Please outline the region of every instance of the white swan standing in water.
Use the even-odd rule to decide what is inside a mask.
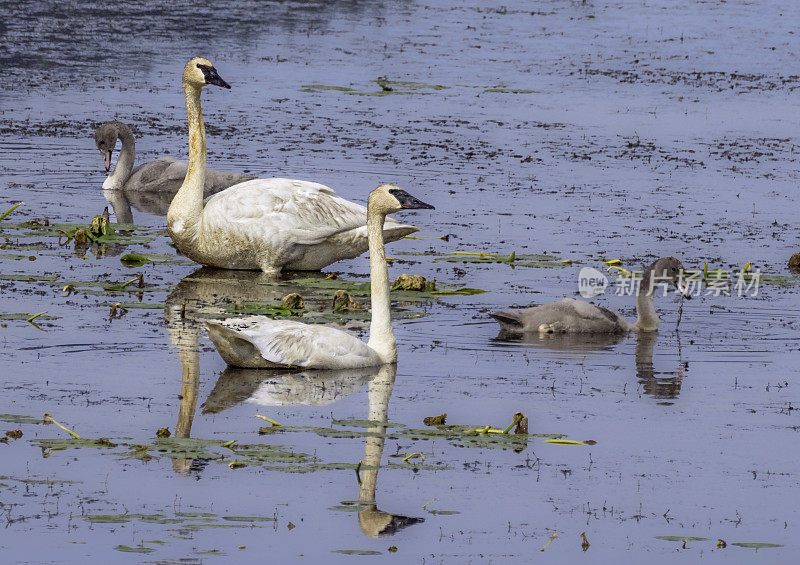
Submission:
[[[340,369],[369,367],[397,362],[397,348],[391,322],[389,278],[382,231],[386,215],[404,209],[433,209],[394,185],[385,184],[371,191],[368,199],[367,218],[370,258],[371,304],[370,340],[366,344],[350,333],[323,325],[310,325],[290,320],[276,320],[263,316],[225,320],[220,323],[208,322],[209,336],[228,365],[249,368],[272,368],[289,367],[323,369]]]
[[[118,139],[122,145],[117,164],[103,183],[103,190],[122,190],[130,192],[166,192],[173,196],[181,186],[188,170],[188,163],[168,156],[134,167],[135,157],[135,140],[130,128],[125,124],[116,120],[103,123],[96,128],[94,135],[96,146],[101,153],[106,171],[110,171],[112,154]],[[207,169],[203,193],[207,197],[236,184],[256,178],[255,176],[236,173],[228,173]]]
[[[565,298],[560,301],[520,310],[506,310],[489,314],[500,324],[502,332],[517,334],[530,332],[551,333],[619,333],[631,331],[656,331],[659,326],[659,320],[654,303],[655,284],[662,282],[673,284],[685,298],[690,299],[691,294],[685,279],[683,264],[674,257],[660,258],[644,271],[637,297],[637,321],[631,324],[619,313],[587,302],[571,298]]]
[[[333,190],[321,184],[305,181],[279,178],[251,180],[231,187],[212,197],[203,205],[203,188],[206,176],[206,138],[200,100],[201,88],[209,83],[230,88],[207,59],[194,58],[185,65],[183,80],[189,127],[189,167],[183,184],[173,200],[167,215],[168,231],[177,248],[189,258],[204,265],[221,268],[278,272],[282,270],[318,270],[334,262],[355,257],[367,250],[366,208],[336,196]],[[383,234],[383,241],[394,241],[419,229],[387,218]]]

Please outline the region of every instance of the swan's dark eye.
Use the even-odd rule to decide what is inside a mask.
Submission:
[[[672,267],[672,272],[677,272],[677,268],[676,267]]]

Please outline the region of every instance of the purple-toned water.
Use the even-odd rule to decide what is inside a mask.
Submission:
[[[781,2],[584,2],[564,0],[489,7],[482,3],[251,2],[138,6],[133,3],[0,3],[0,213],[22,200],[25,204],[0,223],[0,314],[48,312],[33,321],[2,319],[0,434],[20,428],[24,436],[0,445],[0,552],[12,563],[100,561],[165,563],[340,562],[378,557],[400,563],[612,562],[713,563],[789,562],[798,551],[797,376],[800,280],[785,265],[797,248],[798,118],[799,7]],[[225,311],[220,303],[276,303],[296,285],[275,286],[252,274],[216,274],[184,261],[125,267],[119,257],[128,252],[173,255],[156,202],[129,202],[134,220],[151,243],[82,251],[8,225],[26,221],[87,222],[106,207],[124,214],[125,201],[108,202],[100,189],[106,172],[91,136],[96,123],[115,118],[129,123],[137,136],[137,163],[168,153],[185,159],[188,144],[179,75],[190,56],[208,57],[233,90],[207,88],[203,94],[211,168],[319,181],[357,202],[381,182],[394,182],[437,209],[401,215],[432,238],[391,243],[391,276],[408,272],[490,292],[396,305],[399,360],[395,381],[388,374],[268,375],[227,371],[197,319]],[[657,299],[662,325],[656,339],[572,340],[536,336],[525,342],[501,342],[488,312],[576,295],[579,268],[619,258],[629,270],[671,254],[691,269],[740,270],[748,262],[768,276],[755,297],[705,295],[681,304],[673,293]],[[422,418],[447,412],[447,423],[505,428],[518,410],[528,415],[530,434],[557,434],[596,445],[555,445],[536,435],[504,449],[401,430],[425,428]],[[576,263],[553,268],[435,261],[454,251],[553,255]],[[46,413],[85,438],[108,438],[117,448],[36,442],[71,437],[61,429],[32,422]],[[163,427],[198,440],[195,453],[158,452],[155,432]],[[331,266],[345,280],[365,280],[366,256]],[[614,285],[596,301],[634,318],[633,298],[613,295]],[[115,294],[88,283],[121,283],[145,275],[147,290]],[[274,445],[288,459],[257,461],[238,445]],[[379,419],[382,414],[406,428],[349,426],[338,419]],[[259,436],[257,413],[290,429]],[[110,303],[128,304],[125,316],[109,320]],[[394,534],[376,537],[383,519],[396,526]],[[374,495],[378,509],[352,502]],[[756,549],[734,543],[779,544]],[[592,544],[582,553],[580,533]]]

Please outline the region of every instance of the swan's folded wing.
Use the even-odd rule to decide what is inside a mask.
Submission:
[[[177,161],[171,157],[161,157],[153,161],[138,166],[132,170],[131,175],[126,184],[126,189],[144,191],[177,190],[183,181],[186,174],[187,166],[185,162]]]
[[[241,236],[265,241],[277,248],[296,245],[316,245],[337,234],[366,226],[366,208],[338,197],[329,187],[313,182],[278,178],[247,181],[229,188],[209,199],[203,213],[203,221],[208,228],[223,230],[227,232],[241,232]]]
[[[287,320],[275,320],[261,315],[248,318],[229,319],[219,323],[208,322],[209,335],[226,361],[231,365],[245,367],[274,367],[278,366],[329,369],[358,368],[379,364],[378,356],[368,345],[348,332],[322,325],[313,325]]]

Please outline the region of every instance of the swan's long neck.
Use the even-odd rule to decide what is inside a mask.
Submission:
[[[368,205],[367,222],[371,283],[371,317],[369,346],[378,353],[383,363],[394,363],[397,359],[397,349],[391,321],[390,294],[389,278],[383,238],[383,227],[386,215]]]
[[[135,159],[135,140],[129,128],[125,127],[117,127],[117,135],[121,142],[122,146],[117,162],[113,170],[108,176],[103,184],[103,189],[108,190],[121,190],[130,177],[133,167]]]
[[[195,85],[184,83],[183,88],[185,96],[188,117],[189,137],[189,161],[187,174],[181,187],[173,199],[167,214],[167,223],[169,232],[179,249],[199,238],[201,220],[203,208],[203,191],[206,174],[206,138],[200,98],[201,87]]]
[[[641,331],[654,331],[658,329],[659,325],[659,319],[655,307],[654,301],[655,285],[652,285],[653,269],[649,268],[644,272],[637,297],[637,320],[635,324],[635,328]]]

